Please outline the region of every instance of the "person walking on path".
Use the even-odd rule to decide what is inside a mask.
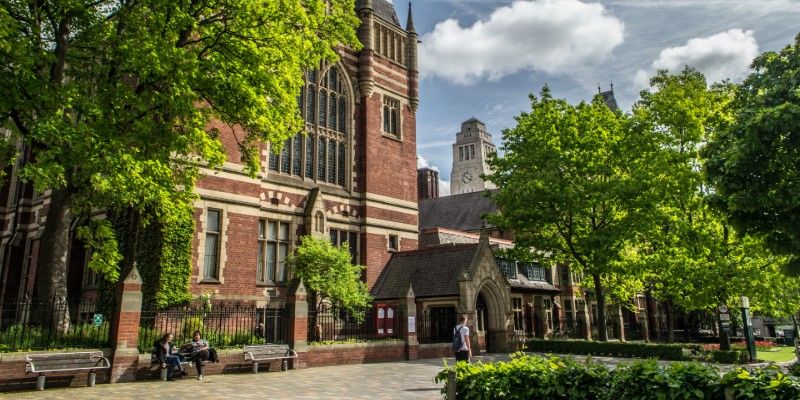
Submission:
[[[453,334],[453,349],[455,353],[456,362],[461,361],[469,362],[472,356],[472,352],[469,337],[470,333],[467,325],[467,316],[462,314],[459,318],[459,324],[454,327]]]

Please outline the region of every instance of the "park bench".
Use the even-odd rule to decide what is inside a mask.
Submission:
[[[155,354],[151,354],[151,370],[159,369],[160,373],[160,379],[165,382],[168,378],[169,366],[163,367],[158,361],[155,356]],[[185,348],[181,348],[174,354],[182,356],[181,366],[184,369],[191,366],[191,351]]]
[[[276,360],[282,360],[282,370],[285,371],[288,369],[288,360],[293,359],[298,357],[297,353],[287,345],[283,344],[266,344],[264,345],[248,345],[243,347],[244,358],[245,362],[251,362],[253,366],[253,373],[258,373],[258,363],[269,362]]]
[[[110,361],[99,351],[97,352],[81,352],[59,353],[31,354],[26,356],[26,373],[34,374],[38,374],[36,385],[36,390],[43,390],[45,383],[45,374],[55,372],[89,371],[88,382],[88,386],[92,387],[95,386],[96,374],[95,370],[106,369],[110,369]]]

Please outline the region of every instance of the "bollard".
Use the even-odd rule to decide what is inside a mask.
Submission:
[[[168,368],[161,368],[160,371],[160,378],[162,381],[166,381],[168,377]]]
[[[44,390],[45,382],[45,377],[44,375],[40,375],[37,377],[36,386],[36,390],[38,391],[42,391]]]
[[[455,370],[448,370],[447,387],[447,400],[456,400],[456,374]]]
[[[96,373],[95,371],[91,371],[88,375],[88,387],[94,387],[96,382]]]
[[[252,372],[255,374],[258,373],[258,364],[257,362],[253,362],[252,368]]]

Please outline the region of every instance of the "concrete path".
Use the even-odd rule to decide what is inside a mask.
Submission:
[[[99,400],[124,399],[149,400],[162,399],[221,399],[225,400],[240,399],[288,399],[307,400],[329,399],[334,400],[343,399],[423,399],[428,400],[441,399],[440,390],[443,385],[434,383],[433,378],[443,365],[443,359],[428,359],[415,361],[324,367],[254,374],[243,373],[206,376],[202,383],[191,376],[171,382],[147,381],[118,384],[99,384],[93,388],[48,389],[42,392],[19,392],[0,395],[0,399],[66,399],[95,399]],[[508,359],[506,355],[486,355],[477,358],[487,362]],[[451,365],[454,360],[447,360]]]

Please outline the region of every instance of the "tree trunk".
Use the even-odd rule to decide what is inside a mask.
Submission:
[[[649,289],[645,291],[645,310],[649,328],[648,332],[649,336],[648,340],[655,341],[658,339],[656,331],[658,330],[655,317],[655,307],[651,291]]]
[[[52,189],[48,211],[41,240],[42,245],[39,256],[37,271],[37,284],[39,301],[46,302],[51,301],[49,315],[46,319],[52,329],[63,333],[70,329],[70,317],[67,298],[67,281],[70,245],[70,229],[73,217],[70,206],[70,202],[72,194],[68,188]]]
[[[671,299],[667,299],[665,302],[666,313],[667,323],[668,339],[667,339],[669,343],[673,343],[675,341],[674,322],[673,305]]]
[[[598,336],[598,340],[603,341],[608,341],[607,323],[606,314],[606,302],[604,290],[600,278],[600,274],[592,274],[594,282],[597,305]]]

